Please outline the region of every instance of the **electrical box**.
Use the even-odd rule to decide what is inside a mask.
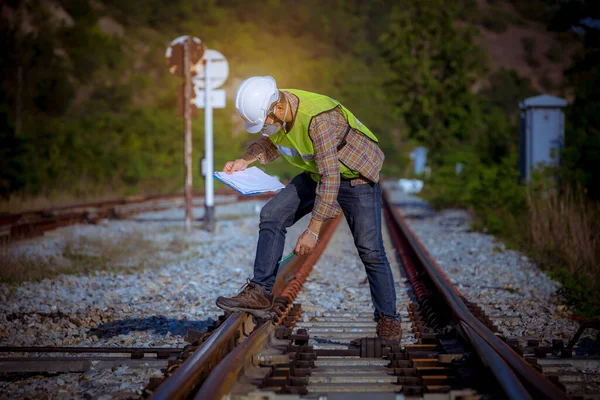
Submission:
[[[560,165],[560,151],[564,144],[564,114],[563,109],[569,103],[564,99],[548,95],[540,95],[523,100],[519,105],[521,111],[520,130],[520,155],[519,166],[521,177],[527,181],[531,180],[531,171],[540,165],[555,166]]]

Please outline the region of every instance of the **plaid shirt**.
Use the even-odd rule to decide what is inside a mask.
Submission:
[[[314,117],[310,124],[308,133],[313,143],[316,167],[321,178],[316,189],[316,198],[312,216],[315,220],[323,221],[338,216],[341,210],[337,202],[337,197],[341,178],[339,166],[339,160],[350,169],[360,173],[359,177],[350,181],[351,186],[379,181],[379,174],[385,156],[377,144],[361,133],[351,129],[346,138],[347,144],[338,152],[337,147],[346,133],[348,125],[339,107]],[[246,151],[258,159],[261,164],[266,164],[276,159],[280,155],[275,145],[267,137],[262,137],[246,146]],[[283,92],[290,103],[292,112],[295,117],[299,102],[297,97],[288,92]]]

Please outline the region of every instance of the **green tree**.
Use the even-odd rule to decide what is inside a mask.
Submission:
[[[600,2],[593,0],[584,0],[575,2],[561,2],[550,23],[550,29],[560,31],[577,32],[577,38],[583,43],[583,51],[576,59],[573,67],[565,73],[574,91],[575,99],[568,109],[566,115],[565,148],[563,154],[564,163],[561,172],[569,182],[585,188],[588,196],[595,200],[600,200],[600,142],[600,92],[598,88],[600,84],[600,30],[594,24],[600,17]]]
[[[410,136],[428,147],[434,154],[457,143],[469,140],[478,123],[474,116],[478,115],[477,104],[471,90],[478,73],[482,71],[483,60],[480,50],[473,42],[474,30],[471,24],[457,23],[464,11],[458,4],[446,2],[442,0],[432,0],[425,2],[404,2],[393,9],[388,30],[380,38],[384,55],[392,70],[393,77],[388,84],[390,96],[394,101],[397,113],[406,121]]]

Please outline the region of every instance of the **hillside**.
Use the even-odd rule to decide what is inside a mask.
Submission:
[[[567,83],[564,78],[564,72],[573,66],[574,56],[582,50],[582,46],[569,34],[549,32],[543,22],[523,16],[510,0],[477,0],[477,5],[481,16],[478,32],[477,42],[486,52],[489,59],[490,71],[513,70],[522,78],[529,79],[533,88],[540,93],[572,97]]]
[[[132,3],[116,1],[29,0],[8,2],[0,11],[6,55],[0,62],[3,71],[0,113],[4,146],[1,159],[0,196],[52,196],[58,192],[79,199],[98,196],[179,191],[182,185],[181,120],[175,116],[175,93],[180,80],[168,74],[163,52],[171,40],[185,33],[200,37],[209,48],[217,49],[229,59],[230,75],[226,85],[228,108],[215,111],[215,164],[219,165],[241,153],[252,136],[246,133],[231,104],[237,85],[249,75],[273,74],[280,87],[297,87],[331,95],[347,106],[378,135],[387,157],[383,175],[397,176],[406,172],[407,154],[418,143],[428,146],[435,162],[447,148],[468,151],[476,147],[482,159],[497,162],[514,150],[517,130],[510,120],[520,99],[541,91],[563,96],[567,91],[561,74],[570,64],[572,49],[563,52],[565,39],[545,31],[541,22],[524,18],[510,1],[462,0],[448,7],[445,1],[398,4],[391,0],[337,2],[324,8],[318,0],[301,1],[271,0],[268,7],[250,7],[246,1],[177,0],[166,4],[149,0]],[[194,123],[194,165],[198,165],[203,145],[202,114]],[[285,177],[295,172],[286,163],[277,162],[268,170]],[[507,69],[530,81],[515,79]]]

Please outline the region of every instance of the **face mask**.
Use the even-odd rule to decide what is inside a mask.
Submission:
[[[261,134],[266,137],[268,137],[277,133],[280,129],[284,128],[285,130],[286,124],[285,119],[287,115],[287,114],[288,107],[286,103],[286,107],[284,115],[283,120],[278,119],[272,112],[270,117],[274,120],[278,121],[282,124],[281,125],[273,123],[271,124],[265,124],[261,130]]]
[[[268,137],[277,133],[281,128],[281,126],[277,124],[265,124],[261,130],[261,134],[266,137]]]

